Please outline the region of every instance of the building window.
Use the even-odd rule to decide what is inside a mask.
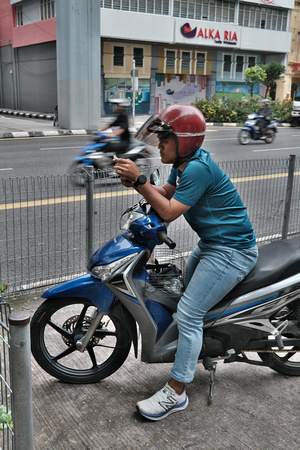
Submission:
[[[45,20],[50,18],[55,17],[55,0],[40,0],[40,4],[41,20]]]
[[[232,56],[228,54],[226,54],[224,55],[223,64],[223,71],[226,72],[231,72],[231,68]]]
[[[127,11],[131,10],[129,8],[129,0],[122,0],[121,5],[122,3],[122,8],[120,9]]]
[[[197,52],[196,55],[196,71],[205,71],[205,67],[206,55],[205,53],[201,53]]]
[[[166,50],[166,69],[171,69],[175,70],[175,64],[176,56],[175,51],[171,50]]]
[[[23,24],[23,15],[22,4],[18,4],[20,5],[16,5],[16,24],[17,28],[18,26],[22,26]]]
[[[287,22],[288,14],[287,10],[285,10],[273,7],[269,7],[251,6],[247,4],[240,3],[239,6],[239,20],[238,18],[239,25],[246,27],[258,28],[271,30],[278,31],[287,31]]]
[[[143,48],[133,48],[133,57],[135,61],[135,66],[138,67],[143,67]]]
[[[236,57],[236,65],[235,69],[236,73],[243,73],[244,63],[244,56],[239,55],[237,56]]]
[[[234,23],[235,7],[236,2],[227,0],[174,0],[173,12],[173,16],[177,17],[201,20],[213,21],[229,23]]]
[[[186,71],[189,73],[191,73],[191,52],[189,51],[181,51],[181,71]]]
[[[114,66],[123,66],[124,64],[124,47],[118,46],[114,46],[114,50],[113,63]]]
[[[248,56],[248,68],[252,67],[256,65],[256,57],[254,56]]]
[[[165,15],[169,15],[169,0],[101,0],[101,7],[109,9],[124,10],[134,12],[153,14]]]

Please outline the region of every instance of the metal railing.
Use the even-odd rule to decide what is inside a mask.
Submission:
[[[4,297],[0,294],[0,387],[1,391],[0,416],[0,450],[34,450],[33,415],[31,364],[30,333],[30,317],[28,313],[24,311],[11,312],[10,305],[6,302]]]
[[[8,450],[13,449],[13,438],[14,434],[13,430],[12,411],[12,392],[10,378],[9,349],[9,336],[8,317],[10,313],[10,308],[8,304],[0,294],[0,387],[1,391],[0,412],[0,450]]]
[[[86,272],[87,255],[121,232],[119,228],[119,220],[122,212],[142,197],[133,190],[124,188],[117,178],[103,176],[100,172],[94,181],[87,172],[87,181],[83,187],[83,180],[74,175],[53,176],[6,179],[0,180],[0,281],[9,285],[8,294],[50,285]],[[291,156],[288,160],[283,159],[222,162],[218,165],[227,173],[238,190],[253,224],[259,243],[277,239],[299,233],[300,204],[299,199],[299,159]],[[176,243],[179,251],[186,252],[191,251],[199,238],[186,224],[185,219],[182,217],[171,223],[168,232],[170,236]],[[162,183],[166,181],[170,170],[168,166],[159,167]],[[150,168],[145,168],[149,174]]]

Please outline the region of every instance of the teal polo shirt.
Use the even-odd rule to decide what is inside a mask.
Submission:
[[[251,222],[248,217],[246,208],[243,204],[241,199],[236,189],[229,178],[211,158],[210,153],[200,148],[195,152],[182,172],[177,168],[173,167],[169,176],[168,183],[176,188],[173,198],[191,208],[183,214],[187,221],[192,228],[198,235],[204,243],[216,243],[239,249],[250,248],[256,244],[256,239]]]

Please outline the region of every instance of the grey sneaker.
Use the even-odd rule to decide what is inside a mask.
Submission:
[[[173,389],[167,384],[161,389],[157,392],[151,397],[145,400],[138,402],[136,406],[141,415],[151,420],[155,420],[156,421],[161,420],[169,415],[169,414],[183,410],[188,406],[188,398],[185,391],[180,395]]]

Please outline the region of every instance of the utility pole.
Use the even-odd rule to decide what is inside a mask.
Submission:
[[[57,80],[58,102],[58,119],[60,127],[70,129],[99,129],[101,114],[100,110],[101,100],[101,46],[100,23],[100,0],[56,0],[57,55]]]
[[[131,72],[132,80],[132,125],[134,128],[135,124],[135,93],[138,89],[138,70],[135,69],[135,61],[133,58],[132,63],[132,68]]]

